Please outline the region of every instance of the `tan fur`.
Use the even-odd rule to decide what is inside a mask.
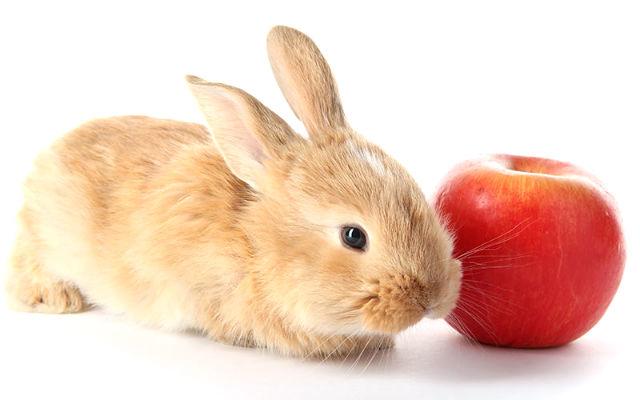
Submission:
[[[327,131],[333,131],[347,126],[340,100],[337,87],[328,64],[316,46],[309,37],[294,29],[282,26],[277,26],[272,29],[268,36],[267,43],[269,57],[275,77],[289,104],[297,117],[301,119],[310,135],[316,140],[322,138]]]
[[[196,124],[140,117],[119,117],[92,121],[72,131],[39,156],[25,187],[25,201],[8,284],[9,295],[18,307],[34,311],[75,312],[94,304],[146,324],[174,330],[197,329],[217,340],[238,345],[264,347],[290,355],[338,355],[373,347],[391,347],[393,335],[425,317],[444,317],[454,306],[459,292],[460,266],[451,256],[451,239],[413,180],[399,164],[350,129],[345,122],[333,77],[316,47],[307,37],[290,28],[278,27],[270,34],[269,49],[275,72],[294,77],[314,76],[308,81],[290,77],[283,92],[311,133],[311,142],[295,134],[285,122],[250,95],[236,88],[188,77],[188,82],[208,122],[209,130]],[[366,230],[369,242],[365,252],[348,249],[340,241],[340,226],[357,223]]]

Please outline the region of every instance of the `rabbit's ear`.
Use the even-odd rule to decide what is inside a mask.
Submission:
[[[298,118],[303,122],[313,141],[325,135],[331,135],[344,130],[347,126],[335,81],[328,64],[312,40],[304,34],[294,29],[283,26],[276,26],[269,33],[267,43],[269,59],[277,82],[289,104]]]
[[[264,177],[264,167],[268,159],[279,157],[288,145],[294,141],[302,140],[282,119],[252,96],[240,89],[219,83],[211,83],[194,76],[187,76],[187,82],[204,115],[213,138],[227,165],[233,174],[260,192],[260,183]]]

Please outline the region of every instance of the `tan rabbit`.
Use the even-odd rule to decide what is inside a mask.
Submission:
[[[373,347],[391,347],[393,335],[425,317],[438,318],[450,313],[457,299],[461,275],[459,263],[452,258],[451,238],[413,180],[398,163],[353,131],[346,122],[330,69],[311,39],[288,27],[275,27],[268,36],[269,55],[277,81],[289,103],[308,131],[310,140],[297,135],[282,119],[241,89],[188,77],[188,83],[208,122],[208,129],[196,124],[134,116],[96,120],[76,128],[39,156],[25,187],[25,201],[8,283],[9,297],[16,306],[29,311],[60,313],[80,311],[88,305],[96,305],[146,324],[174,330],[196,329],[221,342],[263,347],[287,354],[302,356],[338,355]]]

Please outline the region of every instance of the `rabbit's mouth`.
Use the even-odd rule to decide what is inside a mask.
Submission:
[[[390,275],[371,282],[371,294],[364,299],[361,309],[364,324],[366,328],[377,333],[387,333],[391,334],[400,332],[421,320],[424,316],[433,311],[431,300],[434,296],[434,290],[428,285],[406,274]]]

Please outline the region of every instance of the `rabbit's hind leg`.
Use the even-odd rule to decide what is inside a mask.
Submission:
[[[50,313],[71,313],[85,310],[85,302],[81,293],[74,285],[56,278],[42,268],[37,240],[28,232],[22,232],[18,237],[12,257],[9,274],[7,278],[7,291],[9,303],[13,308],[23,311]]]

